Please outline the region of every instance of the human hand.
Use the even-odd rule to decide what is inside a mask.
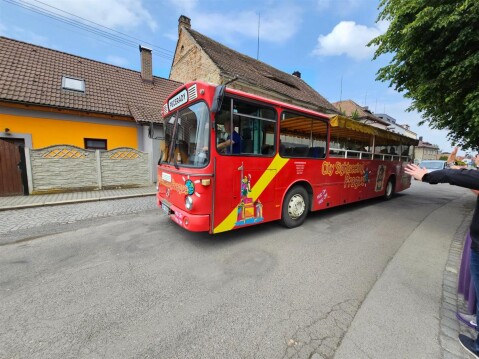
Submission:
[[[454,165],[456,158],[457,153],[459,148],[457,147],[459,146],[455,146],[451,152],[451,153],[446,161],[449,166]]]
[[[417,180],[422,180],[423,176],[427,173],[427,169],[423,168],[421,168],[418,166],[414,164],[408,164],[405,168],[405,173],[411,176]]]

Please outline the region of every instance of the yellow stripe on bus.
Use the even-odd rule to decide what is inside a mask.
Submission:
[[[257,200],[258,198],[273,179],[276,175],[286,164],[289,160],[289,159],[281,157],[277,154],[273,160],[265,171],[260,178],[252,188],[249,196],[253,198],[253,202]],[[231,212],[219,225],[215,227],[213,233],[217,233],[227,231],[233,229],[237,220],[237,206]]]

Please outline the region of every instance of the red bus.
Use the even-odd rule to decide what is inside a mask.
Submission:
[[[301,225],[309,212],[381,196],[387,199],[410,186],[411,177],[404,173],[404,166],[412,160],[413,148],[417,140],[361,123],[345,117],[326,115],[311,110],[272,100],[233,89],[200,82],[192,82],[182,86],[169,97],[163,108],[164,124],[162,138],[164,144],[158,165],[158,183],[157,204],[178,225],[190,231],[205,231],[217,233],[265,222],[279,220],[288,228]]]

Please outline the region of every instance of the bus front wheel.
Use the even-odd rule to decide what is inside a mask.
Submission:
[[[286,195],[283,203],[282,210],[282,214],[281,221],[284,226],[288,228],[293,228],[301,225],[305,220],[308,213],[309,203],[309,197],[307,192],[304,187],[300,186],[296,186],[291,189]]]
[[[389,178],[388,182],[387,183],[384,195],[384,197],[386,200],[390,200],[393,197],[394,193],[394,182],[393,178]]]

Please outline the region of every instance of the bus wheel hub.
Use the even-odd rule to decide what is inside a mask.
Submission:
[[[290,200],[288,206],[288,212],[291,218],[295,219],[301,216],[303,213],[305,209],[305,204],[304,200],[302,196],[298,194],[295,194]]]

